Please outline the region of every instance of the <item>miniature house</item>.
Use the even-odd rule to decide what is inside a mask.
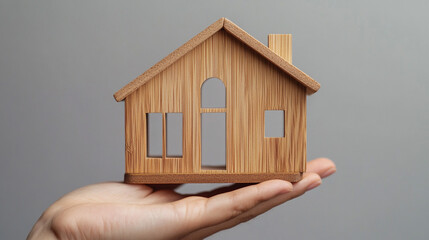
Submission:
[[[321,85],[291,64],[291,36],[284,34],[269,34],[267,47],[227,19],[221,18],[115,93],[114,96],[117,101],[125,101],[125,182],[132,183],[238,182],[258,182],[270,179],[282,179],[294,182],[299,181],[306,168],[306,96],[317,91]],[[224,159],[220,166],[211,166],[203,163],[206,157]]]

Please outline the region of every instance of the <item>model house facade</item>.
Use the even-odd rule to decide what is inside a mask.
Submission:
[[[132,183],[224,182],[256,182],[274,178],[280,178],[291,181],[298,181],[306,168],[306,97],[319,89],[320,85],[307,75],[291,64],[291,50],[290,35],[270,35],[268,48],[228,20],[223,18],[213,24],[117,92],[115,96],[117,101],[125,101],[125,181]],[[205,164],[205,158],[225,159],[218,165]]]

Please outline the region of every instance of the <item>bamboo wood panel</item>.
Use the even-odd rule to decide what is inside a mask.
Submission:
[[[226,108],[201,108],[200,111],[202,113],[219,113],[226,112]]]
[[[209,172],[200,172],[202,173],[197,173],[177,174],[173,173],[153,174],[131,174],[127,173],[124,177],[125,182],[131,184],[157,184],[161,183],[170,184],[193,183],[256,183],[268,180],[275,179],[281,179],[286,181],[295,182],[299,182],[302,178],[303,173],[249,173],[233,174],[222,172],[211,173]]]
[[[287,169],[292,169],[296,172],[305,172],[306,156],[306,98],[300,98],[302,97],[294,98],[293,97],[289,99],[287,109],[295,108],[293,112],[289,111],[285,111],[285,128],[288,129],[294,129],[294,131],[287,131],[286,134],[288,134],[284,140],[284,138],[274,139],[266,139],[264,143],[264,149],[267,149],[267,158],[280,159],[276,163],[275,169],[278,173]],[[268,37],[268,48],[287,61],[292,64],[292,34],[269,34]],[[291,154],[288,156],[283,156],[284,151],[279,151],[278,148],[274,148],[274,146],[281,146],[281,141],[287,141],[291,138],[298,138],[297,141],[289,144],[286,143],[287,148],[289,148],[286,152]],[[298,162],[294,161],[284,161],[284,159],[289,159],[298,153],[293,153],[297,148],[303,155],[302,160]],[[291,118],[286,118],[290,114],[296,114]],[[295,142],[299,145],[294,146]],[[294,124],[296,123],[300,124],[297,126]],[[304,131],[303,134],[298,131]],[[280,157],[276,157],[276,155],[280,155]]]
[[[134,92],[126,97],[126,173],[201,173],[205,172],[216,173],[245,173],[302,172],[305,167],[306,136],[305,125],[305,110],[306,88],[249,47],[224,30],[220,30],[183,56]],[[165,144],[163,145],[163,158],[146,158],[146,112],[183,112],[183,158],[165,158]],[[201,119],[199,115],[203,112],[226,112],[227,163],[226,170],[201,170]],[[226,108],[214,109],[202,109],[200,105],[202,84],[207,78],[216,77],[223,81],[226,87]],[[264,111],[274,109],[285,110],[285,138],[268,139],[264,137]]]
[[[291,64],[292,64],[292,35],[290,34],[269,34],[268,37],[268,45],[269,49],[284,59]]]
[[[138,88],[173,64],[179,59],[201,44],[204,41],[215,34],[222,29],[227,31],[243,43],[251,48],[262,56],[298,81],[308,88],[308,93],[311,94],[315,92],[320,88],[320,84],[314,80],[309,76],[271,51],[264,45],[228,19],[224,18],[221,18],[215,22],[163,59],[115,93],[114,96],[117,101],[121,101]]]

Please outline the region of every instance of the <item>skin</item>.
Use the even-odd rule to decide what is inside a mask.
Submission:
[[[222,230],[230,228],[247,221],[279,205],[299,196],[321,184],[321,178],[327,177],[336,171],[335,165],[331,160],[324,158],[318,158],[307,163],[307,171],[301,181],[293,184],[282,180],[272,180],[253,185],[237,184],[194,195],[182,195],[173,191],[179,185],[132,185],[114,182],[96,184],[83,187],[68,193],[50,206],[37,221],[29,234],[27,239],[201,239]]]

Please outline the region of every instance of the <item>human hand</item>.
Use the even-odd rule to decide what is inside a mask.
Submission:
[[[321,178],[327,177],[336,171],[334,163],[328,159],[320,158],[309,162],[307,166],[307,171],[301,181],[293,184],[282,180],[272,180],[253,185],[237,184],[192,196],[179,194],[174,191],[175,186],[163,185],[154,186],[142,185],[131,185],[123,183],[103,183],[86,186],[78,189],[67,194],[58,200],[47,209],[38,220],[29,234],[28,239],[191,239],[201,239],[222,230],[230,228],[249,220],[269,210],[274,207],[299,196],[321,184]]]

